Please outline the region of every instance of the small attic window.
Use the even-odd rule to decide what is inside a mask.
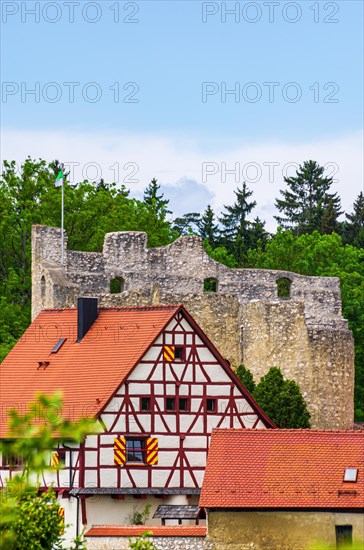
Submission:
[[[211,278],[206,278],[204,281],[204,292],[217,292],[217,290],[218,282],[216,278],[210,277]]]
[[[116,294],[120,293],[124,291],[124,279],[121,277],[116,277],[110,281],[110,293],[112,294]]]
[[[60,338],[56,345],[53,348],[51,352],[52,353],[57,353],[62,346],[66,340],[66,338]]]
[[[343,482],[356,482],[357,480],[358,473],[358,469],[356,468],[346,468],[345,470]]]

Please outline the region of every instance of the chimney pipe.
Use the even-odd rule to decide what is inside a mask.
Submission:
[[[78,297],[78,323],[77,327],[78,331],[77,338],[77,343],[80,343],[97,318],[98,316],[98,299],[95,297]]]

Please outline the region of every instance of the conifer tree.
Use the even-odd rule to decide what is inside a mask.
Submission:
[[[250,371],[242,364],[237,367],[235,373],[239,379],[248,391],[252,394],[254,392],[256,385],[254,381],[253,377]]]
[[[213,210],[210,205],[208,205],[200,220],[197,225],[198,225],[199,232],[201,237],[207,240],[208,244],[213,247],[217,243],[218,226],[215,222],[215,215]]]
[[[239,188],[235,191],[236,199],[235,203],[231,206],[224,206],[226,212],[223,212],[220,220],[222,227],[221,233],[222,237],[222,244],[226,247],[229,252],[234,254],[238,265],[243,265],[246,258],[246,253],[249,246],[249,229],[251,224],[248,220],[249,215],[256,205],[256,201],[248,201],[253,194],[248,188],[244,181],[241,189]]]
[[[354,203],[353,208],[353,214],[346,214],[347,221],[344,224],[344,238],[345,242],[353,245],[359,248],[364,248],[364,195],[361,191]]]
[[[144,192],[143,202],[154,210],[157,215],[163,217],[168,214],[172,212],[168,208],[169,200],[164,198],[164,193],[158,194],[160,187],[154,177],[150,183],[147,187]]]
[[[251,226],[248,232],[248,240],[250,249],[255,249],[259,247],[263,249],[268,241],[269,237],[269,233],[265,229],[265,222],[258,217],[256,217],[251,224]]]
[[[298,385],[293,381],[284,379],[280,369],[276,367],[271,367],[269,371],[260,381],[253,393],[253,397],[268,416],[279,428],[309,428],[310,424],[309,420],[310,416]]]
[[[341,224],[337,220],[338,215],[332,198],[330,198],[327,205],[322,217],[320,233],[325,234],[330,234],[334,232],[340,233],[341,229]]]
[[[323,177],[324,168],[315,161],[310,160],[303,163],[296,172],[296,177],[285,177],[284,180],[288,187],[288,190],[279,191],[284,198],[276,199],[276,207],[284,216],[275,216],[275,218],[284,229],[291,229],[298,235],[306,233],[312,233],[315,229],[323,233],[323,226],[325,211],[329,206],[331,211],[330,216],[330,226],[333,227],[338,218],[342,213],[340,210],[340,197],[335,193],[328,193],[333,182],[332,178]],[[324,222],[327,224],[328,220]]]

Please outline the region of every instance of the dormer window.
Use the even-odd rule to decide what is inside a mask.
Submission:
[[[356,468],[346,468],[345,470],[343,482],[355,482],[357,481],[358,473],[358,469]]]

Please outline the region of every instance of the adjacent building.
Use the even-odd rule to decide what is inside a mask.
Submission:
[[[213,431],[199,506],[206,507],[208,522],[208,540],[214,543],[216,550],[305,550],[326,547],[332,548],[348,547],[356,542],[358,548],[364,545],[364,431],[267,430],[263,432],[258,430],[221,429]]]

